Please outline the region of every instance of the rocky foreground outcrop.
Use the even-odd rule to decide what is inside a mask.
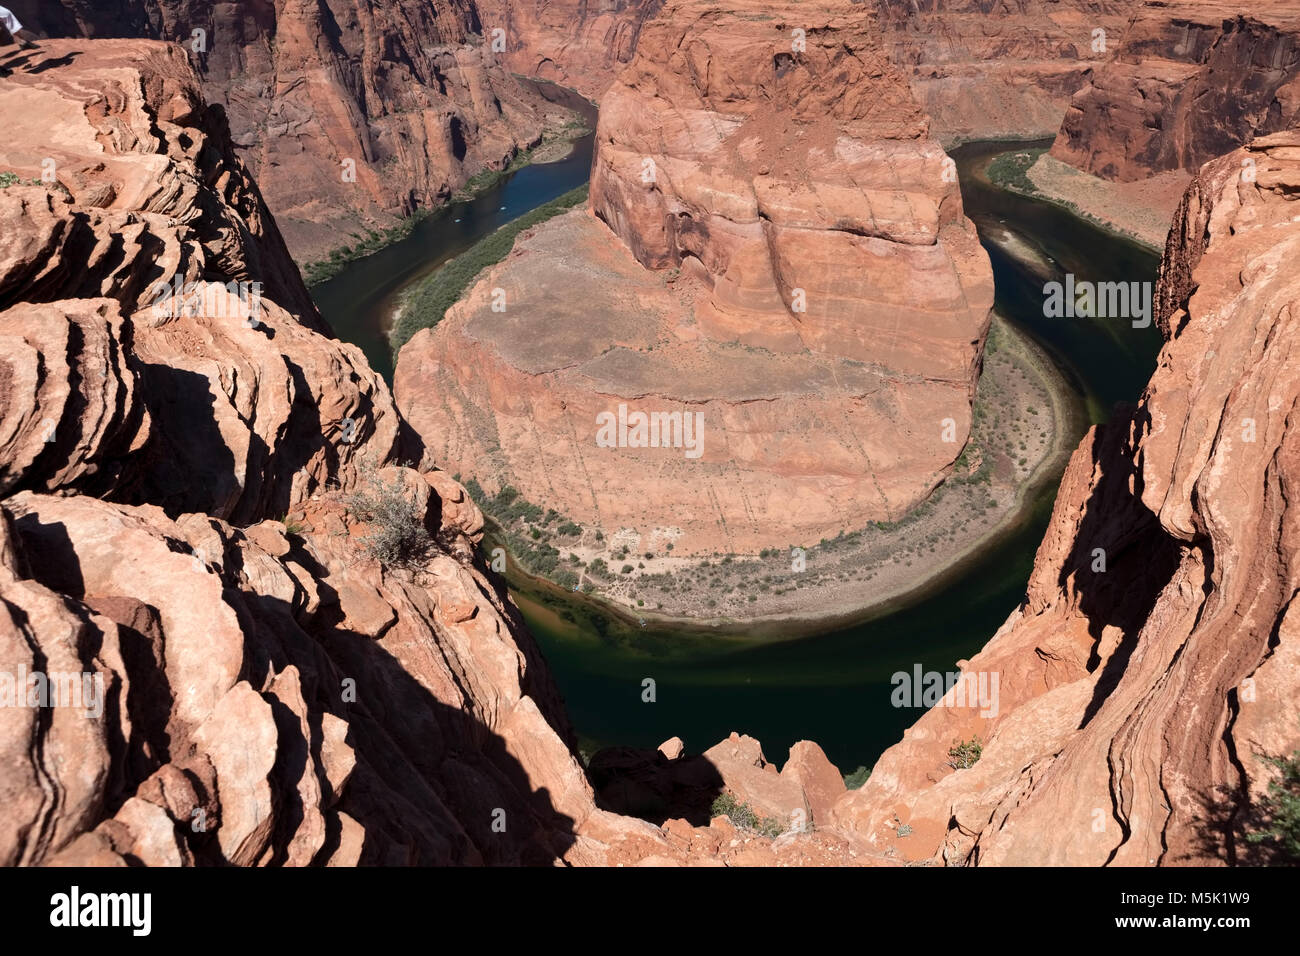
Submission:
[[[1206,165],[1188,190],[1170,233],[1157,292],[1159,324],[1168,341],[1140,405],[1087,436],[1066,470],[1047,535],[1040,547],[1025,603],[964,668],[966,675],[1001,675],[997,713],[982,718],[966,696],[929,711],[878,762],[866,787],[841,799],[832,812],[833,823],[856,833],[864,845],[902,859],[963,864],[1171,865],[1257,862],[1265,849],[1244,837],[1263,828],[1258,806],[1275,771],[1264,757],[1289,756],[1300,744],[1300,656],[1292,602],[1300,584],[1294,483],[1300,475],[1296,310],[1300,283],[1292,264],[1299,253],[1300,133],[1291,131],[1261,138]],[[968,769],[950,769],[949,748],[973,736],[983,740],[982,757]]]
[[[182,44],[200,74],[206,99],[222,105],[229,119],[232,139],[256,177],[296,256],[303,259],[352,243],[351,234],[389,225],[418,208],[436,206],[483,168],[503,168],[520,149],[539,142],[553,106],[514,79],[479,30],[479,12],[470,0],[389,0],[383,3],[300,3],[287,0],[214,4],[149,0],[117,5],[64,0],[55,3],[13,0],[9,5],[29,28],[61,37],[125,37],[169,40]]]
[[[511,256],[484,276],[434,329],[417,334],[401,351],[394,381],[400,409],[425,440],[426,460],[493,486],[511,484],[526,498],[584,525],[639,538],[638,552],[673,544],[677,555],[784,547],[899,517],[942,482],[966,441],[992,298],[991,267],[963,210],[954,166],[927,133],[927,120],[880,46],[872,20],[851,4],[781,5],[677,0],[642,27],[636,56],[602,100],[589,205],[522,234]],[[622,425],[658,413],[698,426],[699,435],[639,436]],[[614,431],[601,437],[600,423],[617,419]]]
[[[1246,7],[1228,0],[1150,0],[1139,4],[1115,55],[1093,72],[1088,82],[1073,96],[1052,149],[1052,155],[1100,177],[1129,183],[1169,170],[1195,171],[1204,163],[1261,135],[1294,127],[1300,119],[1300,12],[1289,0],[1264,0]]]

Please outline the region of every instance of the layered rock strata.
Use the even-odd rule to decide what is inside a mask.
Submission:
[[[877,0],[878,18],[889,55],[908,77],[914,96],[932,119],[932,133],[946,144],[977,139],[1055,134],[1072,95],[1085,85],[1092,72],[1115,54],[1132,11],[1133,0],[1022,0],[1013,4],[990,5],[973,0],[921,5],[906,0]]]
[[[417,334],[402,350],[394,382],[400,409],[425,439],[428,460],[491,485],[513,484],[525,498],[609,533],[631,528],[647,545],[673,543],[679,554],[752,551],[811,540],[900,516],[941,482],[965,443],[993,292],[990,267],[962,207],[953,164],[926,133],[926,119],[875,39],[871,21],[850,8],[732,4],[725,10],[688,0],[669,4],[642,28],[636,57],[602,101],[590,205],[522,234],[509,258],[487,272],[436,328]],[[698,425],[699,435],[640,436],[634,431],[639,414]]]
[[[873,849],[905,859],[962,864],[1175,865],[1266,861],[1266,847],[1245,838],[1266,828],[1259,806],[1276,771],[1266,758],[1289,756],[1300,744],[1300,647],[1295,640],[1292,599],[1299,585],[1292,483],[1300,472],[1300,435],[1293,422],[1300,392],[1292,328],[1300,286],[1290,263],[1300,249],[1295,198],[1300,187],[1300,134],[1291,131],[1265,137],[1205,165],[1183,199],[1166,247],[1157,294],[1158,321],[1167,341],[1140,405],[1087,436],[1066,470],[1047,535],[1039,549],[1026,600],[980,653],[964,665],[965,681],[1000,677],[996,707],[984,707],[959,685],[945,705],[929,711],[878,762],[866,787],[839,800],[831,818]],[[973,737],[983,741],[982,756],[968,769],[953,770],[950,749]]]
[[[856,859],[843,836],[798,830],[775,840],[720,820],[664,820],[664,828],[598,808],[549,673],[501,586],[474,558],[484,519],[461,486],[441,472],[398,465],[401,423],[386,388],[357,349],[329,338],[216,112],[203,107],[197,79],[179,48],[145,41],[47,43],[0,88],[6,133],[0,168],[0,608],[0,865],[708,864],[831,863]],[[814,745],[803,744],[786,775],[785,797],[823,807],[833,770]],[[158,292],[179,280],[183,301],[160,309]]]
[[[502,30],[501,41],[505,47],[502,59],[512,72],[546,79],[577,90],[590,98],[598,99],[634,54],[643,23],[655,15],[664,0],[488,0],[475,0],[485,37],[492,38],[494,30]]]
[[[1103,178],[1125,182],[1140,180],[1168,170],[1195,171],[1204,163],[1261,135],[1295,126],[1300,115],[1300,11],[1283,0],[1267,0],[1243,10],[1241,5],[1217,0],[1184,0],[1177,2],[1144,2],[1139,5],[1116,54],[1092,73],[1089,82],[1073,96],[1052,149],[1053,156]]]
[[[520,149],[539,142],[553,106],[513,79],[479,29],[478,11],[468,0],[393,0],[383,3],[300,3],[284,0],[269,3],[179,4],[145,0],[117,6],[68,0],[38,4],[16,0],[15,13],[32,28],[58,36],[143,37],[181,43],[202,77],[204,97],[225,107],[233,141],[256,176],[296,256],[303,259],[352,243],[352,235],[445,200],[479,170],[504,167]]]

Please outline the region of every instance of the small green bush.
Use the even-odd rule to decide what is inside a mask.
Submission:
[[[982,744],[978,737],[973,737],[968,741],[956,741],[948,750],[949,766],[955,769],[967,769],[973,766],[982,757]]]
[[[390,482],[380,478],[373,466],[366,464],[361,469],[362,489],[347,496],[344,503],[352,514],[369,525],[369,533],[361,540],[366,552],[384,564],[397,567],[419,564],[428,557],[434,543],[423,524],[423,516],[411,501],[400,478],[395,475]]]
[[[724,791],[712,802],[711,817],[726,816],[735,827],[773,838],[782,834],[784,830],[779,821],[762,817],[748,804],[737,801],[733,795]]]
[[[1294,865],[1300,864],[1300,750],[1295,750],[1289,758],[1261,757],[1280,771],[1279,778],[1270,782],[1267,795],[1261,799],[1256,809],[1258,816],[1267,822],[1264,829],[1247,835],[1248,842],[1261,846],[1279,863]]]
[[[857,769],[844,777],[844,782],[847,789],[854,790],[861,788],[869,778],[870,774],[870,770],[867,766],[860,765]]]

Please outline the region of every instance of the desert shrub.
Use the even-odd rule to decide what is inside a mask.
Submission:
[[[867,766],[860,765],[857,769],[844,777],[844,782],[847,789],[852,790],[856,790],[863,786],[870,776],[870,770]]]
[[[362,486],[359,490],[345,497],[345,505],[353,515],[367,524],[370,530],[361,541],[366,552],[384,564],[397,567],[421,563],[432,548],[433,542],[423,523],[423,517],[407,493],[401,478],[396,475],[389,480],[382,479],[372,465],[366,464],[361,469]]]
[[[1293,865],[1300,864],[1300,750],[1295,750],[1289,758],[1261,757],[1280,771],[1279,778],[1270,782],[1267,793],[1256,807],[1256,815],[1264,821],[1262,829],[1247,835],[1248,842],[1259,845],[1279,863]]]
[[[773,838],[782,834],[784,830],[779,821],[761,816],[748,804],[736,800],[732,794],[724,791],[714,801],[711,808],[711,817],[726,816],[735,827]]]
[[[978,737],[973,737],[968,741],[957,741],[949,748],[948,755],[949,759],[948,765],[954,769],[967,769],[973,766],[982,757],[982,744]]]

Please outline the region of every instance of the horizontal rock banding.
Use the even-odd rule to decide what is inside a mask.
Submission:
[[[631,526],[645,534],[671,527],[681,552],[756,550],[805,541],[900,515],[936,487],[964,444],[992,295],[991,272],[961,204],[950,160],[926,135],[926,120],[870,33],[870,21],[832,6],[771,10],[741,5],[722,11],[697,3],[677,3],[643,26],[635,58],[603,99],[589,213],[577,210],[522,236],[508,260],[489,271],[436,329],[416,336],[402,351],[395,380],[401,408],[425,438],[431,460],[489,483],[514,484],[526,498],[608,531]],[[622,404],[635,411],[703,412],[704,453],[692,459],[660,449],[602,449],[596,443],[597,418]]]

